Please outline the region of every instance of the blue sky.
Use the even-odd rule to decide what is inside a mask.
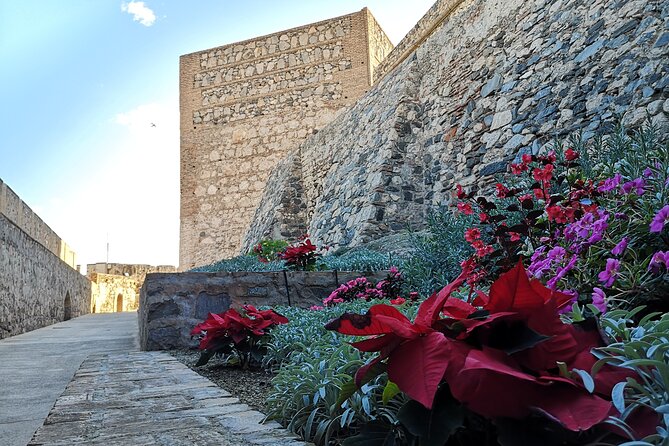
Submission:
[[[0,177],[78,252],[80,264],[105,261],[107,239],[110,246],[109,261],[127,263],[178,264],[179,198],[178,56],[201,50],[369,8],[395,44],[431,6],[434,0],[258,0],[236,1],[224,0],[123,2],[114,0],[0,0]]]

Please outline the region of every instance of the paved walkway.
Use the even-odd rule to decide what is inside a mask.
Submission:
[[[0,341],[0,446],[54,446],[77,445],[142,446],[146,445],[185,446],[197,445],[236,446],[266,445],[295,446],[307,444],[297,440],[274,422],[259,424],[265,415],[252,409],[164,352],[138,352],[137,334],[138,330],[136,312],[88,315]]]
[[[20,335],[0,340],[0,446],[25,446],[30,440],[33,434],[42,424],[56,400],[64,390],[81,364],[88,355],[98,353],[138,351],[137,334],[137,314],[133,313],[96,314],[84,316]]]
[[[265,416],[243,404],[207,379],[197,374],[165,352],[140,352],[133,353],[90,356],[81,366],[63,394],[57,401],[44,424],[35,434],[30,445],[67,446],[73,445],[108,446],[142,446],[146,445],[183,446],[201,445],[224,446],[276,445],[289,446],[306,445],[289,434],[276,423],[258,424]]]

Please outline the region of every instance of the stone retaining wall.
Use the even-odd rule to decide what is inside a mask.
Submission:
[[[264,306],[290,305],[305,308],[321,303],[338,285],[361,275],[357,272],[295,272],[238,272],[155,274],[148,274],[140,292],[139,321],[140,345],[142,350],[157,350],[178,348],[195,347],[198,343],[191,339],[190,332],[195,325],[205,319],[209,313],[220,313],[231,307],[238,308],[245,304]],[[378,281],[386,277],[388,272],[379,272],[366,276],[372,280]]]
[[[51,251],[30,236],[21,228],[0,213],[0,338],[16,335],[88,313],[90,308],[91,286],[89,280],[67,264]]]
[[[303,193],[292,200],[300,205],[295,214],[307,216],[302,224],[315,242],[334,247],[355,246],[406,228],[408,223],[418,229],[431,209],[451,204],[457,182],[469,189],[485,188],[521,154],[546,150],[556,138],[580,131],[586,139],[608,131],[619,115],[630,130],[641,125],[648,115],[665,132],[669,126],[669,0],[465,0],[439,0],[421,23],[431,25],[406,37],[396,51],[419,45],[395,68],[388,71],[366,95],[333,122],[308,138],[291,156],[300,160],[301,170],[290,174],[274,171],[261,202],[273,195],[281,196],[298,183]],[[283,214],[272,209],[258,208],[251,227],[255,236],[276,233],[275,228],[301,222],[282,220]],[[376,72],[385,71],[383,63]]]

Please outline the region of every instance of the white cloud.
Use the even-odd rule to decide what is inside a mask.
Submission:
[[[131,1],[130,3],[121,3],[121,10],[128,13],[133,15],[133,20],[139,22],[143,25],[148,27],[152,25],[156,21],[156,17],[154,13],[144,2],[140,1]]]

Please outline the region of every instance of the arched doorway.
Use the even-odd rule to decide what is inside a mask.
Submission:
[[[66,292],[66,295],[64,301],[64,315],[63,320],[65,321],[70,320],[72,316],[71,299],[69,292]]]
[[[116,312],[122,312],[123,310],[123,296],[122,294],[118,294],[116,301]]]

